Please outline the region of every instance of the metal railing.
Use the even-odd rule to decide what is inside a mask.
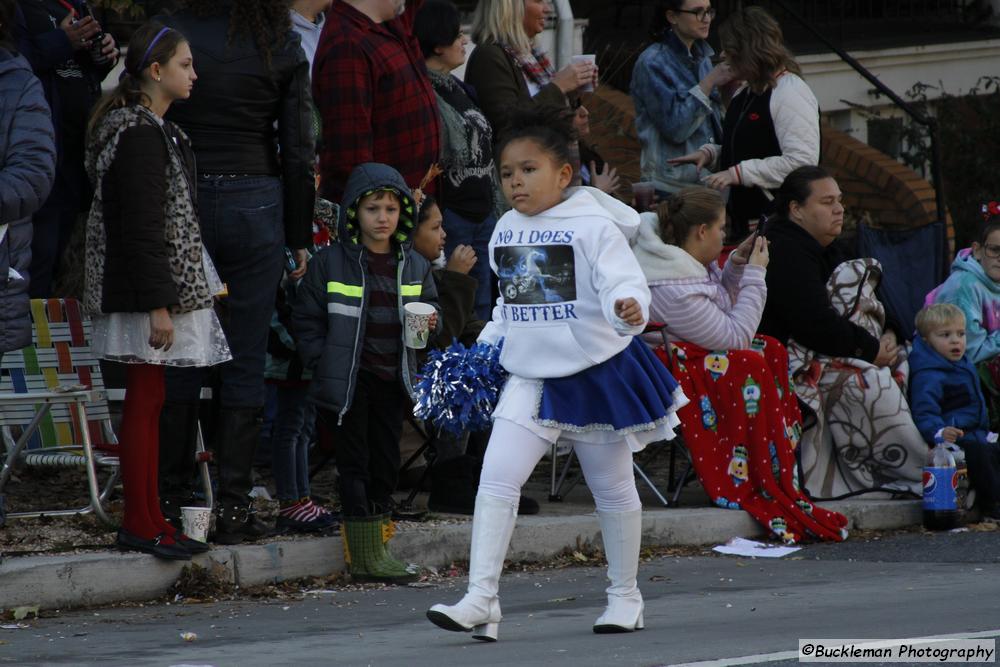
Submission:
[[[780,10],[783,15],[820,42],[875,87],[879,94],[884,95],[915,123],[925,128],[927,132],[930,146],[930,167],[931,181],[935,191],[936,217],[944,229],[946,221],[946,204],[945,206],[938,125],[935,118],[919,110],[912,104],[901,97],[856,59],[839,46],[830,41],[816,25],[807,18],[793,11],[785,0],[768,0],[756,4],[769,4]],[[911,4],[969,4],[954,0],[947,3],[943,0],[912,0]],[[827,3],[814,2],[804,3],[800,1],[796,5],[840,4],[835,2]],[[908,4],[904,2],[893,3],[887,0],[881,5]],[[845,2],[841,4],[874,4],[870,2],[851,3]]]

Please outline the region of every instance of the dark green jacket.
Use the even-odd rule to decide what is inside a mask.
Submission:
[[[348,181],[341,211],[337,241],[317,254],[310,262],[308,270],[298,289],[292,312],[292,324],[298,350],[305,367],[313,371],[310,399],[319,406],[338,413],[340,419],[350,409],[355,389],[364,337],[370,287],[367,283],[367,251],[359,240],[359,232],[355,222],[357,204],[362,197],[378,189],[393,189],[402,197],[402,208],[394,246],[398,252],[397,290],[401,322],[405,303],[418,301],[430,304],[440,311],[430,263],[410,247],[410,236],[414,228],[415,207],[409,189],[395,170],[383,164],[367,163],[356,167]],[[401,381],[412,398],[414,375],[418,369],[414,350],[406,348],[400,339]],[[438,331],[442,320],[439,312]]]

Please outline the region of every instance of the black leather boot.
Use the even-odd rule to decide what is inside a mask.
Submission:
[[[431,471],[432,485],[427,508],[433,511],[466,515],[473,515],[478,486],[479,472],[478,461],[471,456],[461,455],[435,464]]]
[[[261,424],[261,410],[257,408],[221,408],[216,435],[216,459],[218,466],[218,503],[215,542],[222,544],[234,544],[267,536],[271,532],[267,525],[257,518],[252,506],[252,500],[249,494],[252,489],[252,467]]]
[[[198,402],[166,401],[163,406],[160,417],[159,478],[159,488],[161,511],[165,518],[177,527],[181,526],[181,506],[191,505],[192,491],[191,485],[195,472],[195,455],[199,406]]]

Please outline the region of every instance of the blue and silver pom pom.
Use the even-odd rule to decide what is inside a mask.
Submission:
[[[464,432],[485,430],[491,426],[491,416],[508,375],[499,362],[502,340],[498,347],[485,343],[477,343],[468,348],[456,341],[444,351],[431,350],[415,388],[417,399],[414,409],[414,415],[422,420],[431,422],[440,429],[456,435]]]

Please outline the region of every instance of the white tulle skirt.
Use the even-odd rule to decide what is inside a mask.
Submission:
[[[155,349],[149,345],[150,329],[150,315],[146,312],[128,312],[92,315],[92,338],[91,347],[94,354],[103,359],[125,363],[139,363],[189,367],[200,367],[211,366],[230,361],[232,357],[221,323],[212,307],[181,314],[170,314],[174,330],[174,340],[169,350]],[[224,286],[204,246],[201,255],[210,292],[217,294],[223,290]]]
[[[92,351],[101,358],[124,363],[140,363],[190,367],[212,366],[228,361],[232,358],[221,324],[214,310],[207,308],[187,313],[171,315],[174,331],[174,342],[169,350],[155,349],[149,345],[150,329],[150,314],[143,312],[132,312],[97,315],[93,318]]]

